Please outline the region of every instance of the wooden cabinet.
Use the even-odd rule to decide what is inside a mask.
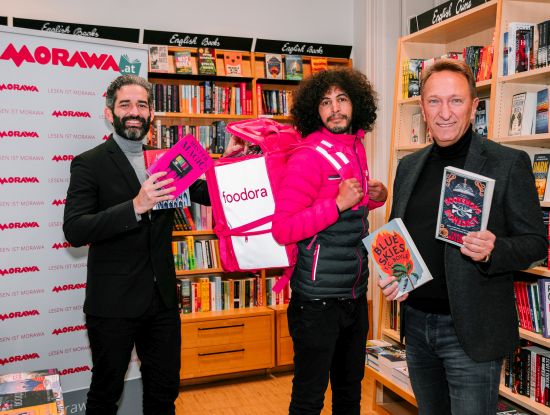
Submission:
[[[180,376],[182,380],[194,378],[259,369],[267,369],[274,366],[275,337],[275,326],[274,311],[266,307],[256,307],[247,309],[216,312],[210,312],[182,315],[182,347]]]
[[[275,313],[276,329],[276,366],[284,366],[293,364],[293,344],[288,329],[287,309],[288,305],[286,304],[281,304],[283,305],[271,306]]]

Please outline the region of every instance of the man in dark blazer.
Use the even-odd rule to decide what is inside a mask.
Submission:
[[[113,124],[114,132],[106,142],[76,157],[71,164],[71,177],[66,202],[63,228],[67,241],[74,246],[89,245],[86,294],[84,309],[93,362],[92,379],[87,402],[87,414],[116,414],[118,401],[123,389],[125,375],[134,345],[141,363],[144,414],[175,414],[174,400],[178,397],[180,358],[180,322],[177,305],[176,280],[171,243],[174,210],[170,209],[151,211],[156,203],[174,198],[168,194],[175,189],[167,186],[173,179],[163,180],[164,173],[157,173],[148,178],[145,171],[142,140],[148,132],[154,115],[151,86],[145,79],[131,75],[123,75],[114,80],[107,89],[105,115],[106,119]],[[210,204],[205,181],[197,181],[190,188],[191,199],[196,202]]]
[[[504,357],[518,345],[518,324],[514,301],[513,272],[527,268],[548,254],[548,243],[529,158],[526,153],[483,139],[471,130],[471,124],[477,105],[475,80],[469,68],[463,61],[440,60],[424,71],[421,80],[421,109],[435,143],[402,159],[398,166],[394,183],[392,217],[402,218],[434,278],[402,299],[401,332],[406,341],[407,360],[412,385],[421,415],[495,415],[501,368]],[[434,238],[444,166],[455,166],[496,180],[487,230],[470,233],[462,239],[465,245],[461,248]],[[395,297],[397,284],[378,283],[389,300]]]

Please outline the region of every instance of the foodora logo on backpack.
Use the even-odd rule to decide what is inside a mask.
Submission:
[[[222,197],[225,203],[231,203],[268,197],[268,192],[266,188],[253,189],[249,190],[245,187],[242,192],[231,193],[227,193],[224,191],[222,191]]]

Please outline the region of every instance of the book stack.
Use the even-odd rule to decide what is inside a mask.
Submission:
[[[378,357],[381,352],[383,352],[386,347],[390,347],[393,345],[386,341],[378,339],[372,339],[367,341],[366,352],[366,365],[370,367],[377,371],[380,371],[380,369],[378,361]]]

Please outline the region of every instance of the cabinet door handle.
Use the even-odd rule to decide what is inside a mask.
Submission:
[[[243,352],[246,350],[243,348],[239,349],[231,350],[217,352],[205,353],[198,353],[199,358],[200,357],[212,355],[225,354],[230,353]]]
[[[244,327],[246,325],[243,323],[239,324],[224,326],[220,326],[204,328],[198,328],[199,331],[214,330],[219,329],[223,329],[240,327]]]

